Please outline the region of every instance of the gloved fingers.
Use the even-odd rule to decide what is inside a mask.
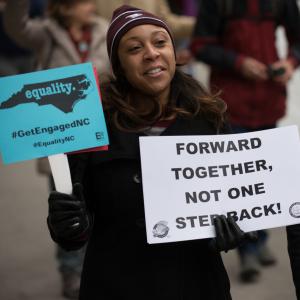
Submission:
[[[236,247],[240,244],[246,239],[250,241],[257,241],[257,232],[251,232],[245,233],[239,226],[236,222],[232,216],[227,217],[223,215],[219,215],[214,218],[213,222],[215,227],[216,237],[210,241],[210,247],[219,251],[223,251],[227,252],[228,250]]]
[[[70,226],[65,228],[63,233],[62,234],[63,237],[68,237],[70,240],[75,239],[82,235],[86,230],[87,229],[82,223],[78,222],[75,222],[70,225]]]
[[[83,224],[83,223],[80,218],[76,217],[74,217],[74,218],[58,222],[54,222],[51,218],[49,218],[49,222],[50,226],[57,236],[65,238],[71,239],[80,235],[86,228],[86,224]]]
[[[50,217],[53,223],[56,222],[58,222],[70,219],[70,220],[77,217],[78,218],[83,218],[85,217],[85,213],[82,211],[74,210],[76,211],[66,211],[68,212],[63,211],[59,211],[52,213]]]
[[[231,234],[235,242],[237,243],[243,239],[244,239],[245,233],[241,229],[234,219],[234,218],[230,216],[227,218],[228,226],[229,224]]]
[[[69,200],[59,200],[53,201],[49,200],[49,210],[50,212],[61,211],[71,211],[84,209],[84,203],[76,200],[71,201]]]
[[[55,191],[51,191],[48,199],[49,203],[50,201],[53,202],[62,200],[69,201],[74,201],[75,198],[74,195],[70,195],[68,194],[62,193]]]
[[[256,231],[252,232],[248,232],[246,234],[239,226],[236,222],[233,217],[229,216],[228,219],[228,224],[230,225],[232,232],[235,237],[236,241],[236,243],[238,243],[246,239],[253,242],[257,241],[258,238],[257,233]]]
[[[219,251],[226,250],[227,250],[228,246],[228,240],[230,237],[229,231],[230,229],[227,223],[226,218],[224,215],[219,215],[214,218],[214,223],[216,235],[215,241],[216,239],[216,246]]]
[[[65,239],[65,238],[69,240],[73,240],[77,238],[82,234],[83,230],[79,228],[75,228],[67,227],[69,228],[64,228],[59,232],[56,233],[58,237],[61,237]]]
[[[83,187],[81,183],[75,183],[73,186],[73,195],[80,201],[84,202],[84,200]]]
[[[75,183],[73,186],[73,191],[71,195],[63,193],[57,192],[58,191],[53,191],[50,193],[48,201],[51,202],[59,201],[63,200],[68,201],[84,201],[83,188],[81,184],[79,183]]]
[[[49,217],[49,221],[51,228],[55,229],[54,230],[58,229],[71,227],[74,223],[80,223],[80,218],[76,216],[76,217],[66,219],[62,220],[59,220],[55,218],[51,217]]]
[[[251,242],[256,242],[258,240],[258,236],[257,231],[251,231],[253,232],[249,232],[245,233],[245,238]]]
[[[245,236],[245,234],[241,229],[236,222],[233,217],[230,216],[226,218],[224,215],[222,215],[216,218],[216,241],[217,245],[221,252],[223,249],[225,252],[236,247],[244,240]]]

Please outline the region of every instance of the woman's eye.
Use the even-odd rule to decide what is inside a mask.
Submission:
[[[158,40],[156,43],[157,46],[161,47],[165,45],[166,41],[162,39],[163,40]]]
[[[130,49],[128,50],[131,54],[131,52],[135,52],[139,50],[141,47],[142,46],[133,46],[128,48]]]

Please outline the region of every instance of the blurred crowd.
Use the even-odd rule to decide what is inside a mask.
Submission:
[[[202,83],[213,92],[221,91],[220,97],[227,103],[230,121],[234,133],[239,133],[274,128],[286,112],[286,86],[300,62],[300,21],[296,1],[264,1],[230,0],[226,1],[200,0],[124,0],[0,0],[0,76],[13,75],[91,61],[97,69],[100,77],[112,75],[107,54],[105,37],[113,11],[122,4],[126,4],[143,9],[161,17],[171,29],[174,35],[177,64],[187,73],[199,80],[206,79]],[[238,249],[240,268],[239,276],[242,283],[257,282],[264,267],[271,267],[278,261],[268,246],[268,231],[260,231],[258,241],[244,245]],[[57,247],[56,255],[62,282],[62,293],[64,297],[77,300],[80,281],[80,275],[85,248],[68,252]],[[285,29],[288,45],[287,57],[279,58],[276,46],[276,30],[280,26]],[[40,159],[37,163],[37,171],[49,180],[49,190],[54,188],[47,160]]]

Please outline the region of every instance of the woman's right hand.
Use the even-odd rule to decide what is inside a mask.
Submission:
[[[245,78],[256,81],[264,81],[268,79],[267,68],[268,67],[264,64],[255,59],[250,57],[246,57],[243,61],[241,67],[241,72]]]
[[[87,212],[86,206],[83,194],[83,188],[80,183],[76,183],[73,187],[73,191],[72,195],[70,195],[54,191],[50,193],[50,195],[48,199],[49,207],[47,222],[51,235],[54,240],[72,241],[81,240],[85,236],[87,232],[90,228],[91,224],[89,216]]]

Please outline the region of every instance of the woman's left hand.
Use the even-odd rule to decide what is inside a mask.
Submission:
[[[284,60],[280,60],[274,63],[273,63],[271,67],[276,70],[277,69],[283,69],[284,71],[283,73],[278,76],[276,76],[272,79],[275,81],[284,85],[286,85],[291,78],[294,72],[294,67],[292,62],[288,59]]]
[[[247,241],[253,242],[257,240],[257,232],[250,232],[246,233],[242,230],[231,216],[227,217],[223,215],[219,215],[214,218],[214,222],[216,237],[211,240],[211,245],[214,250],[219,251],[223,251],[227,252],[228,250],[236,248],[244,242]]]

